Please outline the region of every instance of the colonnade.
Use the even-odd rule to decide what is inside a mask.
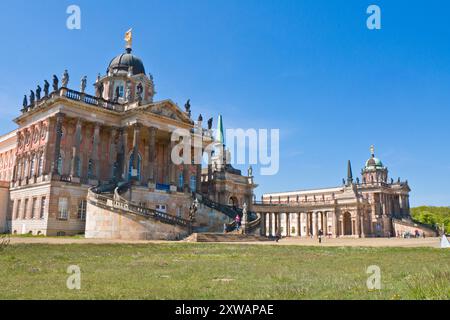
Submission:
[[[320,233],[324,236],[338,237],[343,236],[350,236],[354,237],[359,236],[365,237],[364,222],[362,216],[355,216],[348,212],[339,215],[334,211],[308,211],[310,212],[287,213],[261,213],[261,234],[270,237],[280,236],[285,237],[318,237]]]

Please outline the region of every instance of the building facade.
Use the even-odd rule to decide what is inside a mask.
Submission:
[[[371,146],[371,155],[361,172],[361,178],[354,180],[350,160],[348,164],[347,180],[340,187],[289,192],[271,193],[263,195],[262,201],[254,204],[253,210],[262,216],[262,234],[269,236],[278,236],[317,237],[321,235],[335,237],[388,237],[396,235],[407,226],[419,230],[429,236],[435,236],[434,230],[413,222],[410,215],[409,197],[410,189],[407,181],[389,179],[388,170],[379,159],[375,157],[374,148]]]
[[[66,70],[60,81],[55,75],[51,85],[46,80],[43,91],[40,87],[29,96],[25,97],[21,114],[15,121],[19,129],[0,138],[0,197],[8,199],[0,209],[1,229],[12,233],[54,236],[72,235],[85,233],[91,237],[105,237],[147,239],[177,238],[187,232],[187,228],[199,228],[215,230],[230,218],[219,211],[209,208],[199,212],[198,225],[187,225],[194,194],[210,196],[220,203],[227,204],[231,198],[251,202],[254,186],[238,171],[229,166],[218,168],[211,165],[202,173],[201,158],[207,146],[214,142],[211,119],[208,123],[208,129],[203,127],[201,114],[196,122],[192,120],[189,100],[183,111],[172,100],[154,101],[155,91],[153,77],[146,74],[143,61],[132,53],[131,45],[128,45],[125,52],[112,59],[104,76],[99,75],[94,84],[95,95],[86,94],[86,77],[82,78],[79,90],[69,89],[69,74]],[[172,151],[179,141],[172,138],[176,130],[184,130],[192,141],[200,141],[200,145],[193,145],[190,159],[180,164],[172,162]],[[91,192],[94,187],[113,185],[117,186],[119,182],[128,182],[128,187],[124,198],[110,190],[111,199],[101,202],[105,196]],[[143,219],[152,221],[146,231],[141,229]],[[124,225],[108,225],[104,221],[108,216],[111,221],[118,221]],[[227,194],[228,190],[233,190],[234,194]]]

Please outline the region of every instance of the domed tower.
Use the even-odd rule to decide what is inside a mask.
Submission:
[[[375,157],[375,153],[374,146],[371,146],[370,150],[371,152],[371,158],[367,160],[364,168],[362,171],[362,178],[364,184],[380,183],[387,183],[388,177],[388,170],[383,164],[380,159]]]
[[[134,103],[141,104],[145,104],[152,103],[155,94],[153,78],[152,76],[147,77],[144,65],[141,59],[133,54],[131,44],[132,42],[131,29],[126,36],[127,43],[125,52],[113,58],[108,67],[105,76],[98,76],[95,86],[97,96],[109,101],[124,104],[130,104]]]

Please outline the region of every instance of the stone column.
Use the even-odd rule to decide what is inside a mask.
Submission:
[[[126,129],[119,128],[121,129],[118,129],[119,137],[117,141],[116,152],[116,160],[115,167],[113,170],[113,176],[119,181],[122,177],[125,181],[124,170],[123,172],[125,160],[124,139],[124,132]]]
[[[111,168],[110,175],[111,173],[111,178],[113,178],[115,174],[114,169],[115,162],[117,158],[117,149],[116,142],[117,128],[112,127],[110,131],[109,146],[109,151],[108,160],[109,168]]]
[[[297,213],[297,236],[300,237],[301,237],[302,233],[301,226],[301,213]]]
[[[331,212],[333,221],[332,224],[332,231],[333,235],[335,238],[339,237],[339,233],[338,220],[336,211],[333,211]]]
[[[309,213],[308,212],[304,213],[305,215],[306,221],[305,219],[306,223],[306,237],[309,237],[310,235],[310,226],[309,219],[310,221]]]
[[[355,220],[355,235],[359,237],[360,235],[360,216],[357,210]]]
[[[313,212],[313,236],[316,237],[318,236],[318,214],[317,212]]]
[[[95,123],[93,142],[92,154],[91,159],[93,160],[94,166],[94,177],[92,178],[100,180],[100,165],[98,149],[100,141],[100,125],[99,123]]]
[[[149,179],[150,183],[155,184],[156,182],[156,137],[157,131],[158,129],[154,127],[150,127],[149,130]]]
[[[269,235],[272,236],[274,235],[275,224],[275,220],[274,213],[270,213],[269,216],[270,223],[269,225],[270,229],[269,231]]]
[[[364,218],[364,213],[361,215],[360,224],[361,237],[365,238],[365,233]]]
[[[285,214],[286,218],[286,236],[289,237],[290,237],[290,213],[287,213]]]
[[[266,236],[266,215],[265,213],[261,213],[260,215],[261,219],[260,229],[260,233],[262,236]]]
[[[82,121],[81,119],[77,119],[75,134],[75,143],[73,149],[72,159],[71,166],[71,173],[70,173],[72,178],[80,178],[80,176],[79,172],[81,172],[80,151],[81,139]]]
[[[58,113],[56,116],[55,137],[54,160],[53,158],[53,171],[52,169],[53,174],[58,175],[58,164],[61,153],[61,145],[62,131],[63,121],[66,115],[62,113]]]

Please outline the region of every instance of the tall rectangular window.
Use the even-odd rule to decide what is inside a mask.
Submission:
[[[33,198],[32,201],[32,215],[31,215],[33,219],[37,219],[38,209],[38,203],[37,198]]]
[[[68,220],[68,199],[66,198],[59,198],[58,209],[58,215],[59,219],[64,220]]]
[[[87,202],[86,200],[82,200],[79,202],[78,211],[78,219],[83,221],[86,220],[86,212]]]
[[[22,214],[22,219],[26,219],[27,215],[29,201],[29,199],[25,199],[24,206]]]
[[[14,215],[15,217],[13,218],[18,219],[20,219],[21,201],[20,199],[16,201],[15,215]]]
[[[44,219],[45,215],[46,203],[46,197],[42,197],[41,200],[40,213],[39,217],[40,219]]]

